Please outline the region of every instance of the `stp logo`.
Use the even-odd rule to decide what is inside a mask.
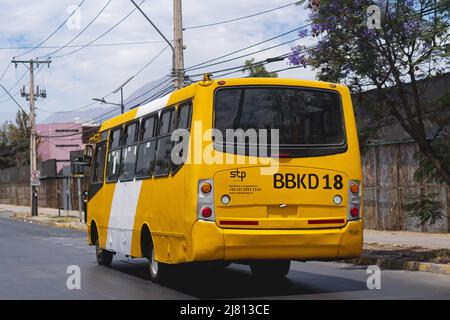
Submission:
[[[244,180],[246,176],[246,172],[244,171],[239,171],[239,169],[235,169],[237,170],[230,171],[230,178],[238,178],[242,181]]]

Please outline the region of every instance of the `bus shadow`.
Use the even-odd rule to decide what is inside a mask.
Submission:
[[[252,276],[248,266],[233,264],[226,269],[219,271],[214,271],[190,265],[178,266],[171,271],[169,279],[163,285],[168,288],[199,299],[229,299],[271,297],[271,298],[313,294],[336,293],[367,290],[366,282],[336,276],[319,274],[295,270],[291,270],[286,278],[276,281],[261,281]],[[123,261],[113,264],[113,269],[132,275],[145,280],[150,280],[146,260]]]

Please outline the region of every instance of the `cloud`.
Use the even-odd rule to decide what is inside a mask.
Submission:
[[[36,77],[36,83],[47,89],[48,98],[37,102],[39,123],[51,114],[40,110],[66,111],[89,103],[93,97],[102,97],[114,90],[160,51],[166,45],[162,41],[143,45],[96,47],[89,47],[69,56],[53,60],[50,68],[44,67]],[[301,7],[292,6],[277,11],[240,21],[207,28],[186,30],[184,34],[185,49],[185,63],[187,67],[266,39],[304,24],[307,12]],[[0,33],[0,47],[37,44],[45,38],[68,17],[67,7],[79,4],[79,0],[50,0],[30,1],[0,0],[0,19],[2,26]],[[223,1],[183,0],[183,23],[185,27],[229,19],[269,9],[289,3],[291,1],[249,0],[245,1],[231,0]],[[111,43],[162,40],[157,33],[139,12],[135,11],[127,20],[103,38],[97,43]],[[131,1],[113,1],[104,12],[72,45],[84,44],[94,39],[121,19],[134,8]],[[126,96],[150,82],[160,78],[171,72],[171,57],[170,50],[166,50],[153,64],[126,86],[125,91]],[[151,1],[147,0],[141,7],[167,37],[171,38],[173,30],[172,21],[172,0]],[[85,26],[108,1],[100,1],[86,1],[81,8],[81,28]],[[65,26],[44,45],[58,45],[65,44],[77,34],[80,30],[70,30]],[[314,71],[302,69],[296,69],[280,73],[280,77],[288,77],[314,79]],[[274,49],[254,55],[256,60],[264,59],[286,53],[290,51],[290,45],[285,45]],[[2,82],[6,87],[10,87],[25,70],[24,66],[19,65],[16,72],[11,67]],[[26,50],[0,50],[0,74],[14,55],[20,54]],[[14,119],[15,105],[10,102],[0,104],[0,109],[9,109],[0,114],[0,122]],[[295,38],[293,34],[256,47],[251,51],[260,49]],[[53,49],[39,49],[22,57],[27,59],[47,54]],[[215,67],[224,68],[242,65],[246,57]],[[288,67],[285,61],[271,64],[267,69],[272,70]],[[119,95],[111,95],[110,99],[116,102],[120,99]],[[26,105],[26,100],[15,95],[22,105]],[[58,53],[70,52],[74,48],[67,48]],[[26,84],[23,80],[20,85]]]

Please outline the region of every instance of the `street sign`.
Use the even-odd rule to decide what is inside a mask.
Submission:
[[[30,181],[31,179],[31,185],[34,186],[40,186],[40,172],[39,170],[35,170],[31,172]]]

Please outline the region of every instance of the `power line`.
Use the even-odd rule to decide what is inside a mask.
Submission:
[[[84,45],[77,49],[67,53],[55,56],[52,58],[59,58],[67,56],[75,53],[91,45],[103,37],[114,29],[127,19],[137,8],[135,8],[132,10],[120,20],[115,24],[99,36],[93,40]],[[140,4],[138,5],[140,5],[146,1],[147,0],[142,0]]]
[[[18,84],[19,86],[20,81],[28,74],[28,71],[25,71],[20,78],[16,81],[14,85],[13,85],[7,90],[12,91]],[[43,65],[41,65],[36,72],[35,77],[42,69]],[[10,99],[7,99],[0,101],[0,104],[5,102],[9,100]],[[20,91],[19,89],[17,92],[13,94],[13,96],[17,95]],[[0,98],[2,98],[6,95],[4,94],[0,96]]]
[[[8,91],[12,91],[20,82],[23,78],[27,75],[28,71],[25,71],[20,77],[12,86],[8,88]],[[3,93],[5,94],[0,95],[0,99],[4,97],[7,94]],[[10,99],[8,99],[0,101],[0,103],[2,103],[9,100]],[[14,95],[16,95],[15,93]]]
[[[26,113],[22,107],[15,99],[11,94],[4,86],[0,84],[0,87],[4,89],[4,90],[15,103],[19,108],[22,112]]]
[[[222,21],[206,24],[194,26],[186,27],[182,30],[185,30],[201,28],[219,25],[251,18],[257,16],[275,11],[281,9],[291,6],[295,4],[299,3],[299,1],[296,1],[291,3],[271,9],[259,12],[241,17]]]
[[[302,39],[304,37],[298,37],[296,38],[288,41],[259,50],[251,52],[247,54],[242,55],[232,58],[213,63],[198,67],[189,69],[189,71],[191,71],[201,69],[208,67],[217,65],[236,60],[259,53],[272,49],[291,43],[298,40]]]
[[[283,71],[292,70],[290,69],[295,69],[303,67],[302,65],[297,65],[299,66],[293,66],[280,69],[272,71],[269,72],[278,73]]]
[[[37,110],[42,111],[48,113],[54,113],[52,114],[61,113],[69,113],[82,110],[91,106],[95,105],[98,102],[93,102],[88,104],[71,110],[61,111],[53,111],[40,108],[37,108]]]
[[[88,104],[71,110],[57,111],[53,111],[46,109],[38,108],[38,110],[48,113],[54,113],[52,114],[61,113],[69,113],[82,110],[92,106],[99,102],[93,102]],[[165,46],[162,50],[157,53],[153,58],[142,67],[129,78],[132,79],[139,75],[141,73],[157,59],[168,47],[169,46]],[[104,99],[112,94],[112,92],[105,96],[104,95]]]
[[[276,57],[256,62],[249,65],[244,65],[233,67],[228,68],[220,70],[212,70],[206,73],[211,73],[213,74],[217,72],[223,72],[228,71],[228,72],[220,74],[216,74],[215,76],[216,78],[225,76],[236,73],[245,71],[248,67],[263,66],[273,62],[273,60],[282,59],[286,58],[293,53],[285,53],[287,54],[280,55]],[[303,53],[308,51],[318,46],[316,45],[312,45],[308,47],[299,52]],[[195,77],[203,75],[204,74],[198,74],[194,75],[190,75],[191,77]]]
[[[11,63],[8,63],[8,64],[4,71],[0,77],[0,83],[4,77],[9,69],[11,65]]]
[[[49,57],[54,54],[60,51],[69,45],[73,42],[90,27],[103,12],[109,5],[110,4],[112,0],[108,0],[108,1],[96,15],[78,34],[67,43],[61,47],[56,50],[52,51],[52,52],[41,57],[38,58],[46,57]]]
[[[234,51],[224,55],[208,60],[190,67],[186,68],[186,71],[189,71],[194,68],[222,59],[235,54],[249,49],[265,43],[271,41],[289,34],[302,29],[306,28],[312,24],[313,23],[310,23],[294,29],[293,29],[265,40],[259,42],[254,44]]]
[[[145,41],[125,42],[109,43],[93,44],[71,45],[66,46],[66,48],[71,48],[92,47],[116,46],[137,45],[152,44],[157,43],[161,43],[165,41],[159,40],[155,40],[153,41]],[[13,50],[24,49],[33,48],[29,46],[21,46],[19,47],[0,47],[0,50]],[[62,45],[50,45],[46,46],[41,46],[40,49],[54,49],[62,47]]]
[[[148,90],[136,97],[130,100],[126,101],[127,106],[130,102],[131,102],[135,101],[153,90],[165,84],[170,81],[172,81],[172,79],[170,76],[169,78],[162,82],[154,86]],[[136,106],[129,108],[131,109],[137,106],[143,102],[143,101],[147,100],[145,99],[143,100],[135,105]]]
[[[240,65],[238,66],[232,67],[216,70],[205,72],[207,73],[211,73],[213,74],[217,72],[223,72],[228,71],[245,68],[248,67],[252,67],[262,65],[269,63],[269,59],[268,59],[261,61],[250,64],[248,66],[244,65]],[[272,59],[283,59],[287,57],[290,53],[289,53],[271,58]],[[189,75],[190,77],[194,77],[201,76],[205,73],[199,73],[197,74]]]
[[[155,56],[148,62],[142,67],[133,75],[130,77],[133,78],[137,76],[141,73],[157,59],[169,46],[167,45],[159,52],[158,52],[156,56]]]
[[[47,41],[57,32],[64,26],[67,22],[78,10],[85,1],[86,0],[82,0],[78,5],[76,9],[71,13],[69,17],[62,22],[57,28],[57,29],[52,32],[49,36],[31,49],[15,57],[16,58],[20,57],[28,53],[33,51],[38,48]]]

